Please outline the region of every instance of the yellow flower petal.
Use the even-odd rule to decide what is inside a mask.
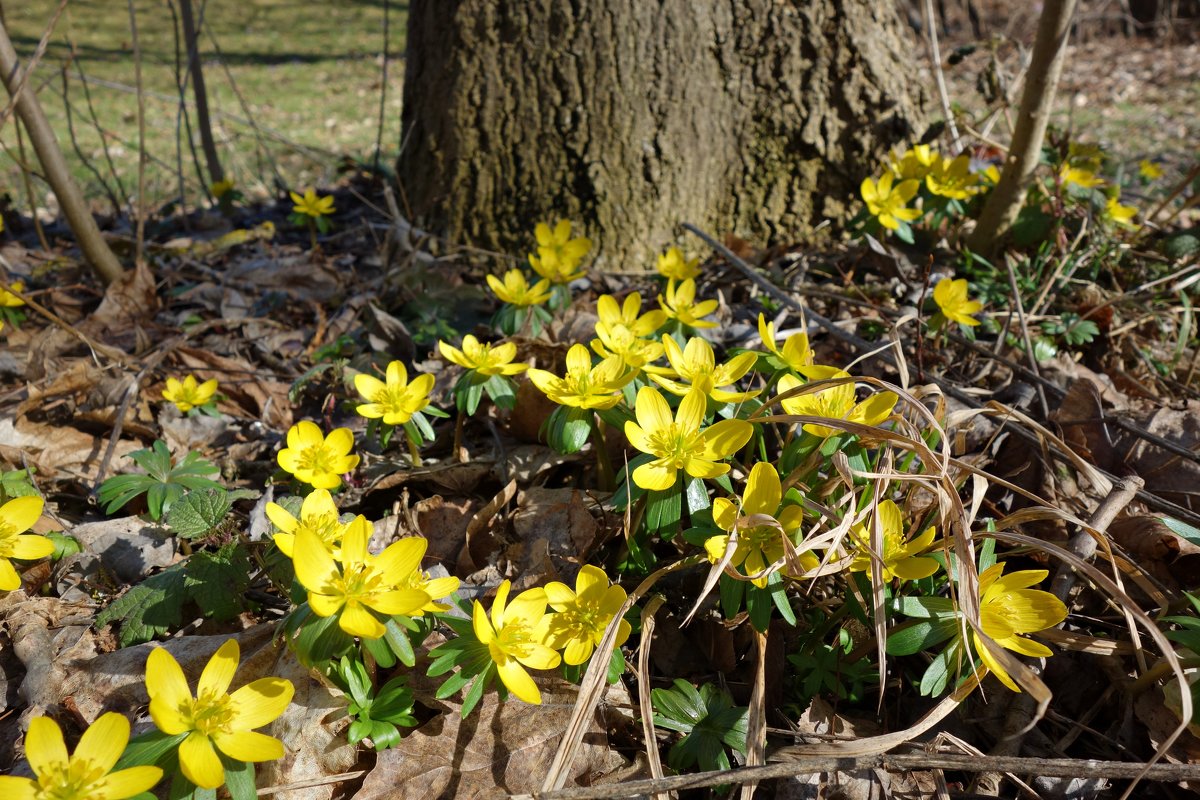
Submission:
[[[230,695],[233,718],[230,724],[233,729],[248,730],[260,727],[273,721],[283,714],[290,703],[294,693],[293,684],[288,680],[276,677],[266,677],[254,681],[238,689]]]
[[[203,669],[197,685],[197,697],[207,692],[217,696],[226,694],[234,676],[240,660],[240,650],[236,639],[229,639],[215,652]]]
[[[20,534],[32,527],[40,517],[44,508],[44,500],[37,496],[26,496],[12,499],[0,506],[0,517],[10,528],[11,533]]]
[[[137,766],[110,773],[103,778],[104,791],[106,800],[123,800],[150,790],[159,782],[163,773],[162,769],[154,766]],[[10,797],[0,789],[0,796]]]
[[[159,647],[151,651],[147,659],[145,683],[150,700],[149,711],[157,727],[166,734],[174,735],[190,730],[190,722],[180,713],[180,708],[191,702],[192,696],[182,669],[172,655],[164,648]]]
[[[248,762],[261,762],[279,759],[285,755],[283,744],[276,738],[256,732],[244,730],[239,730],[226,733],[220,733],[213,736],[215,744],[226,756],[237,761]]]
[[[130,734],[130,723],[122,714],[109,712],[102,715],[84,731],[73,755],[74,759],[91,763],[94,769],[108,774],[121,756],[128,742]]]
[[[10,800],[38,800],[39,794],[39,786],[31,779],[23,777],[7,776],[0,776],[0,796]]]
[[[194,730],[181,743],[178,751],[180,767],[185,777],[200,788],[215,789],[224,783],[224,769],[208,737]]]
[[[497,664],[497,671],[503,683],[514,696],[527,703],[534,704],[541,704],[541,698],[540,693],[535,683],[518,661],[508,657],[504,662]]]
[[[59,765],[67,763],[69,757],[62,733],[57,723],[48,717],[34,717],[30,723],[25,739],[25,754],[32,770],[38,776],[54,774]]]

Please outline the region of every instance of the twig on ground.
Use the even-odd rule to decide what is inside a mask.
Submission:
[[[1012,260],[1005,255],[1004,259],[1015,309],[1031,371],[1036,374],[1040,374],[1037,367],[1037,360],[1024,311],[1019,289]],[[1050,411],[1045,393],[1040,383],[1034,385],[1042,408],[1044,420],[1050,417]]]
[[[934,75],[948,131],[952,141],[952,152],[957,156],[961,150],[961,141],[951,106],[940,55],[940,51],[934,19],[933,0],[923,0],[922,9]]]

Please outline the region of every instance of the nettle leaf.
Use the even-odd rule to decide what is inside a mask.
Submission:
[[[192,555],[186,563],[185,588],[204,614],[219,621],[231,619],[243,610],[242,596],[249,586],[250,562],[245,550],[238,542],[232,542],[215,551],[200,551]]]
[[[182,608],[187,596],[185,585],[186,578],[184,561],[144,580],[116,599],[96,617],[95,624],[97,628],[115,622],[120,622],[118,638],[121,647],[147,642],[182,624]]]
[[[172,505],[167,517],[167,525],[180,537],[186,539],[196,539],[205,537],[214,533],[224,521],[236,500],[254,498],[256,493],[249,490],[226,491],[222,488],[214,489],[209,488],[187,492]]]
[[[32,474],[36,471],[31,467],[26,470],[0,471],[0,503],[22,496],[39,496],[38,490],[32,485]]]

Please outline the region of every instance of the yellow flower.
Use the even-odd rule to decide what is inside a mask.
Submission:
[[[224,782],[224,769],[216,749],[235,762],[258,762],[274,760],[285,756],[284,747],[278,739],[252,730],[274,721],[285,711],[295,690],[290,681],[276,677],[260,678],[232,692],[228,692],[240,659],[238,642],[231,638],[216,651],[201,673],[194,698],[179,663],[164,647],[151,650],[146,665],[146,686],[150,701],[150,714],[159,730],[169,735],[188,734],[178,748],[179,763],[185,777],[200,788],[215,789]]]
[[[317,425],[309,421],[300,421],[289,429],[287,436],[287,447],[278,453],[277,460],[281,468],[303,483],[307,483],[318,489],[338,489],[342,483],[341,475],[350,472],[356,468],[360,460],[359,456],[349,454],[354,444],[353,435],[348,428],[336,428],[325,438]]]
[[[510,341],[494,346],[479,342],[475,336],[468,334],[463,338],[461,350],[450,345],[443,341],[439,341],[439,350],[445,359],[484,376],[500,375],[509,376],[520,373],[528,369],[528,364],[520,362],[512,363],[517,353],[516,345]]]
[[[941,159],[940,154],[929,145],[918,144],[898,157],[894,151],[889,153],[888,169],[895,178],[902,181],[909,180],[921,181]]]
[[[233,181],[228,179],[224,179],[211,184],[210,189],[212,196],[218,200],[233,189],[235,185]]]
[[[1122,205],[1119,201],[1119,196],[1113,196],[1108,198],[1102,214],[1104,218],[1121,227],[1134,228],[1133,219],[1137,213],[1137,207]]]
[[[1157,180],[1163,176],[1164,170],[1156,162],[1146,159],[1139,161],[1138,169],[1140,177],[1149,182]]]
[[[925,176],[925,184],[931,193],[952,199],[964,200],[969,198],[979,190],[977,177],[970,171],[970,157],[964,154],[952,159],[941,158],[931,171]]]
[[[563,661],[569,665],[579,665],[588,660],[601,640],[608,625],[627,600],[626,592],[619,585],[611,585],[604,571],[594,566],[584,565],[578,573],[574,591],[561,582],[550,582],[545,587],[546,598],[554,613],[549,614],[544,623],[546,631],[545,645],[563,652]],[[632,627],[623,618],[619,623],[615,646],[620,646],[628,639]]]
[[[459,578],[451,576],[432,578],[428,572],[415,568],[402,582],[397,584],[397,588],[401,589],[418,590],[429,596],[430,601],[408,616],[420,616],[426,613],[437,613],[446,611],[450,609],[451,605],[435,602],[449,596],[458,590],[460,583]]]
[[[601,295],[597,301],[597,314],[598,318],[597,329],[598,334],[602,326],[611,330],[624,325],[635,337],[645,337],[654,334],[667,319],[667,314],[659,309],[640,314],[642,298],[639,292],[631,292],[620,305],[612,295]]]
[[[8,284],[11,290],[5,289],[0,289],[0,307],[17,307],[25,305],[25,301],[13,293],[25,294],[25,285],[23,281],[13,281]]]
[[[822,417],[870,426],[879,425],[890,416],[898,398],[895,393],[888,391],[875,393],[860,403],[855,403],[855,391],[853,382],[846,382],[826,389],[799,395],[782,401],[782,408],[789,414]],[[804,369],[803,374],[811,380],[822,380],[848,377],[848,373],[834,367],[815,365]],[[803,430],[823,438],[838,435],[842,430],[818,424],[806,423]],[[781,394],[802,385],[799,379],[791,375],[783,375],[778,382],[778,392]]]
[[[1059,173],[1060,179],[1064,185],[1072,185],[1087,189],[1099,187],[1104,184],[1104,180],[1098,177],[1090,170],[1077,167],[1073,167],[1068,164],[1064,164]]]
[[[318,197],[314,189],[308,188],[302,196],[295,192],[290,192],[290,196],[295,204],[293,209],[294,213],[310,217],[314,219],[334,213],[334,200],[333,196]]]
[[[27,496],[14,498],[0,506],[0,591],[12,591],[20,588],[21,580],[10,559],[35,560],[48,556],[54,552],[53,542],[41,535],[25,534],[39,519],[45,506],[42,497]]]
[[[399,361],[392,361],[386,369],[385,382],[363,372],[355,376],[354,385],[359,394],[370,402],[356,406],[357,414],[368,419],[381,419],[387,425],[399,426],[409,422],[413,415],[428,406],[430,402],[429,394],[435,382],[434,375],[421,373],[408,383],[406,367]]]
[[[882,560],[882,577],[885,582],[889,582],[895,577],[905,580],[917,580],[934,574],[941,566],[934,558],[919,555],[929,549],[935,535],[933,526],[911,541],[905,540],[903,532],[903,518],[900,510],[890,498],[878,504],[875,518],[878,522],[882,535],[882,551],[878,554]],[[872,557],[870,553],[872,538],[872,526],[860,524],[852,527],[850,535],[856,546],[850,571],[870,573]]]
[[[779,348],[776,342],[776,335],[774,323],[767,321],[761,312],[758,319],[758,329],[760,337],[766,349],[775,355],[789,369],[797,371],[812,364],[814,360],[814,354],[809,345],[807,333],[803,332],[793,334],[785,340],[783,347]]]
[[[186,413],[195,408],[201,407],[207,404],[213,399],[218,387],[218,380],[210,379],[199,384],[193,375],[189,375],[181,382],[174,378],[168,378],[162,396],[176,406],[181,413]]]
[[[1004,563],[1000,562],[987,569],[979,576],[980,600],[980,621],[983,632],[1002,647],[1020,654],[1035,657],[1049,657],[1053,652],[1043,644],[1023,637],[1018,634],[1032,633],[1054,627],[1065,619],[1067,611],[1063,603],[1051,593],[1030,588],[1045,579],[1049,572],[1045,570],[1026,570],[1003,575]],[[1006,686],[1014,691],[1020,691],[1008,673],[981,643],[978,634],[972,631],[974,646],[983,663]]]
[[[744,420],[732,419],[722,420],[701,431],[705,413],[705,396],[695,388],[685,395],[673,420],[669,405],[658,391],[650,387],[642,387],[638,393],[635,406],[636,421],[628,420],[623,430],[633,447],[656,457],[652,461],[636,468],[632,475],[635,485],[647,490],[662,491],[673,487],[680,469],[693,478],[714,478],[727,473],[730,465],[715,462],[729,457],[747,443],[753,432],[752,425]]]
[[[663,348],[661,343],[639,337],[629,327],[619,323],[610,326],[598,321],[595,329],[598,337],[589,343],[593,351],[603,359],[615,358],[620,361],[624,369],[636,377],[642,372],[665,372],[666,368],[654,366],[652,362],[656,361],[663,356]]]
[[[634,374],[626,370],[620,359],[614,357],[606,358],[594,367],[587,347],[581,344],[575,344],[569,350],[566,357],[566,375],[560,378],[550,371],[531,368],[527,373],[530,381],[550,399],[560,405],[586,409],[604,410],[614,407],[622,398],[621,389],[632,379]]]
[[[657,271],[663,276],[671,280],[679,281],[696,278],[699,274],[699,258],[687,260],[680,249],[676,247],[670,247],[666,252],[657,256]]]
[[[537,241],[537,257],[531,254],[529,258],[530,264],[540,276],[555,284],[567,284],[577,279],[584,277],[585,273],[580,267],[580,263],[592,246],[591,240],[585,237],[571,239],[571,223],[567,220],[560,220],[552,230],[547,223],[538,223],[535,229],[535,237]]]
[[[754,575],[783,558],[786,553],[783,536],[798,536],[804,513],[798,505],[790,504],[781,508],[782,488],[777,469],[768,462],[758,462],[751,470],[740,504],[727,498],[717,498],[713,505],[713,519],[727,534],[709,538],[704,545],[710,562],[717,563],[724,557],[731,533],[737,530],[737,541],[730,562],[731,567],[744,566],[747,575]],[[810,550],[799,555],[799,566],[806,571],[818,567],[820,562]],[[769,577],[764,575],[751,581],[756,587],[765,588]]]
[[[390,545],[378,556],[371,555],[366,548],[373,528],[361,514],[348,527],[344,535],[339,559],[335,560],[328,548],[313,532],[302,529],[296,533],[293,556],[296,577],[308,592],[309,606],[316,615],[324,617],[338,615],[338,626],[349,635],[367,639],[378,639],[384,635],[385,627],[372,611],[386,616],[417,615],[432,599],[425,591],[408,587],[412,574],[418,570],[427,545],[426,539],[416,537],[403,539]]]
[[[527,703],[540,704],[541,698],[538,688],[525,669],[549,670],[558,666],[561,661],[559,654],[542,642],[546,627],[543,623],[546,612],[547,597],[545,590],[538,588],[526,590],[508,602],[511,581],[505,580],[499,585],[491,610],[490,619],[478,599],[474,603],[472,623],[476,638],[485,645],[503,683],[515,696]]]
[[[138,766],[111,772],[129,742],[130,724],[124,716],[113,711],[100,716],[83,734],[73,754],[69,754],[60,728],[50,717],[36,717],[31,720],[25,740],[25,755],[36,778],[0,776],[0,796],[8,800],[123,800],[151,789],[162,778],[162,769],[152,766]]]
[[[694,328],[716,328],[718,323],[702,319],[714,312],[718,306],[717,300],[695,301],[696,288],[694,280],[688,279],[681,282],[669,281],[665,296],[660,294],[657,301],[668,318],[675,320],[682,325]]]
[[[303,499],[299,519],[293,516],[282,506],[273,502],[268,503],[265,510],[267,516],[280,531],[273,536],[274,543],[287,557],[292,558],[296,533],[305,530],[315,535],[336,556],[338,548],[348,526],[339,521],[339,512],[329,492],[324,489],[316,489]]]
[[[758,358],[754,352],[744,352],[718,366],[711,345],[701,337],[691,337],[682,349],[672,337],[664,335],[662,339],[667,358],[676,375],[687,384],[656,374],[650,376],[652,380],[673,394],[684,397],[693,388],[718,403],[734,403],[743,401],[757,395],[759,390],[741,392],[728,390],[720,387],[729,387],[751,370]]]
[[[904,180],[893,187],[894,178],[891,172],[885,172],[880,178],[877,184],[869,178],[864,178],[860,188],[862,198],[867,205],[869,213],[877,218],[882,227],[892,230],[898,230],[901,221],[912,222],[921,216],[920,210],[907,208],[907,204],[916,195],[920,184],[915,180]]]
[[[505,303],[515,306],[524,307],[541,305],[551,298],[550,281],[544,278],[531,286],[523,272],[517,269],[512,269],[505,273],[503,280],[493,275],[487,275],[486,280],[498,299]]]
[[[969,299],[968,292],[968,281],[964,279],[953,280],[949,278],[942,278],[934,288],[933,297],[943,316],[950,321],[970,326],[975,326],[981,323],[971,315],[978,313],[983,307],[981,302]]]

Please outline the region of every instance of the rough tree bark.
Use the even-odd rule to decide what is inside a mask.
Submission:
[[[915,45],[901,28],[892,3],[881,0],[598,0],[583,3],[555,0],[414,0],[410,6],[399,179],[410,212],[424,227],[454,240],[515,252],[530,246],[533,222],[560,216],[577,221],[598,244],[596,266],[604,270],[645,269],[658,251],[676,239],[678,223],[684,220],[760,243],[802,236],[823,219],[844,217],[864,175],[874,173],[888,145],[915,140],[924,133],[924,94],[909,60]]]

